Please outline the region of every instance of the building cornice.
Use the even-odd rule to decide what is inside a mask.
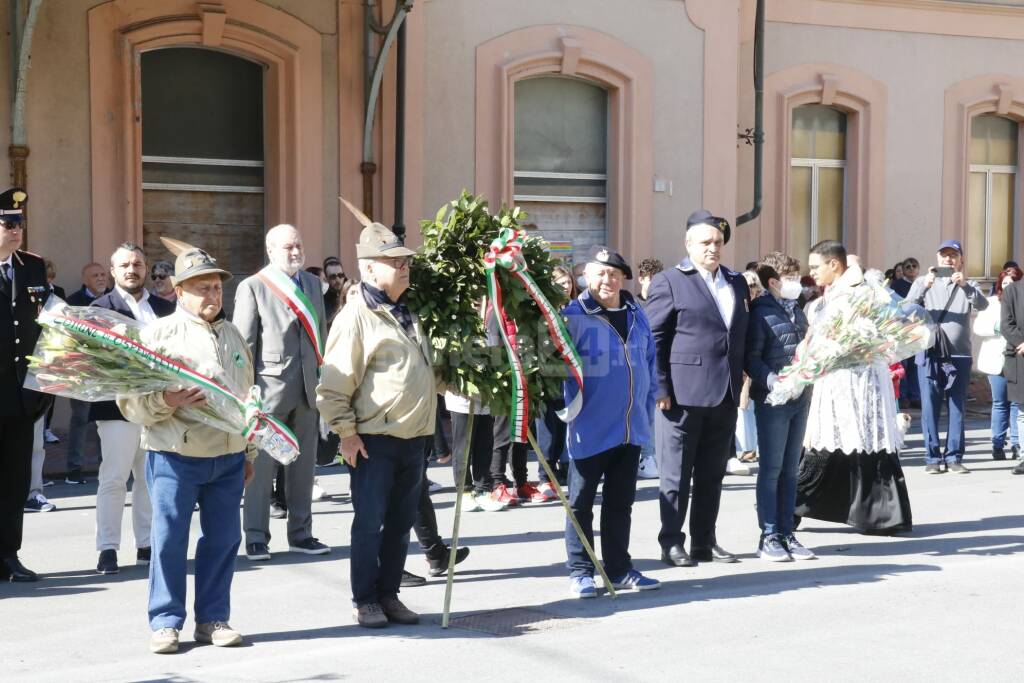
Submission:
[[[769,22],[942,35],[1024,40],[1024,6],[994,5],[942,0],[768,0],[766,11]],[[745,4],[753,5],[753,0],[745,0]]]

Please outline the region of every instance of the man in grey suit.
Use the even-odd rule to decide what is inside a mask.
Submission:
[[[236,290],[233,322],[249,344],[254,359],[256,382],[262,391],[263,409],[285,422],[298,439],[301,455],[285,469],[285,492],[288,508],[287,530],[289,550],[309,554],[326,554],[331,550],[312,535],[311,500],[318,434],[318,416],[315,401],[326,328],[325,308],[320,279],[303,269],[305,259],[301,237],[294,226],[283,224],[268,230],[265,241],[269,264],[256,274],[243,280]],[[254,476],[246,491],[243,520],[247,558],[252,561],[270,560],[269,544],[270,496],[276,470],[276,460],[261,451],[254,464]]]

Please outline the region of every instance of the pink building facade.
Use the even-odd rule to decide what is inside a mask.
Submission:
[[[357,224],[339,209],[339,194],[365,206],[386,223],[404,222],[410,244],[418,243],[417,222],[466,188],[496,203],[519,203],[560,253],[572,254],[596,242],[608,243],[634,261],[653,255],[670,264],[681,258],[684,218],[699,207],[734,220],[753,206],[753,149],[742,136],[754,127],[752,64],[756,2],[746,0],[414,0],[405,25],[404,124],[400,121],[395,45],[390,45],[372,115],[367,122],[368,67],[387,41],[373,30],[367,55],[366,5],[383,24],[397,11],[394,0],[11,0],[16,11],[0,13],[2,34],[17,36],[32,15],[29,69],[19,69],[18,49],[0,51],[0,101],[0,163],[26,178],[30,194],[29,247],[56,261],[60,283],[74,287],[81,264],[103,259],[124,239],[144,243],[151,260],[164,257],[157,237],[171,234],[203,245],[241,274],[262,263],[262,232],[278,222],[293,222],[304,234],[311,262],[336,253],[352,269]],[[1024,111],[1024,3],[932,0],[765,0],[763,208],[759,217],[735,228],[726,261],[737,267],[774,248],[802,256],[816,239],[840,238],[869,264],[883,269],[907,255],[929,262],[936,245],[945,237],[963,240],[971,276],[992,278],[1005,260],[1024,256],[1019,161]],[[403,165],[395,163],[399,125],[404,133]],[[403,217],[395,217],[396,187],[402,188]]]

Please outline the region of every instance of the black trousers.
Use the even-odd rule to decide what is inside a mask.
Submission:
[[[600,521],[601,560],[610,579],[617,580],[632,568],[631,556],[628,551],[630,536],[632,507],[635,500],[640,447],[627,443],[587,458],[569,461],[568,494],[569,505],[592,547],[594,543],[593,522],[593,508],[599,484],[603,481]],[[567,563],[571,576],[593,576],[595,569],[571,522],[566,519],[565,540],[568,558]]]
[[[444,400],[439,398],[437,402],[437,409],[435,423],[435,430],[433,438],[432,450],[433,454],[440,458],[451,454],[452,451],[445,432],[445,423],[451,419],[444,405]]]
[[[351,550],[350,573],[354,606],[361,606],[397,596],[408,550],[410,529],[413,525],[422,488],[423,470],[424,437],[404,439],[389,436],[363,434],[362,439],[369,458],[359,460],[351,475],[351,487],[354,512],[351,530]]]
[[[683,532],[692,485],[692,506],[689,523],[692,548],[708,548],[716,543],[715,530],[720,503],[722,482],[725,474],[728,460],[731,456],[737,417],[737,407],[731,396],[727,396],[718,406],[709,407],[672,406],[655,417],[663,422],[657,451],[660,479],[660,506],[661,528],[658,539],[663,549],[684,544],[686,536]]]
[[[413,529],[421,548],[429,558],[434,558],[444,553],[445,548],[442,537],[439,535],[435,511],[429,493],[429,483],[426,475],[429,458],[434,446],[430,445],[425,449],[424,466],[424,472]]]
[[[506,470],[510,459],[514,485],[520,487],[527,482],[527,467],[528,449],[526,443],[513,443],[511,438],[510,425],[508,416],[493,416],[493,450],[490,467],[490,473],[493,486],[503,483],[510,484],[506,476]]]
[[[489,415],[475,415],[474,419],[469,454],[469,463],[472,491],[476,494],[492,491],[493,485],[491,470],[492,452],[494,448],[493,433],[493,417]],[[452,464],[456,483],[465,481],[464,472],[459,470],[459,464],[465,456],[469,435],[467,430],[468,422],[468,414],[452,412]]]
[[[16,556],[22,545],[24,507],[30,488],[32,454],[34,431],[34,424],[29,417],[0,417],[0,559],[12,558]]]

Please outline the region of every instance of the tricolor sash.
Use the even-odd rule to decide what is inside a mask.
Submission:
[[[318,316],[312,303],[294,280],[273,265],[268,265],[256,274],[266,287],[292,311],[306,332],[312,343],[316,354],[318,367],[323,364],[323,342],[320,329]]]

